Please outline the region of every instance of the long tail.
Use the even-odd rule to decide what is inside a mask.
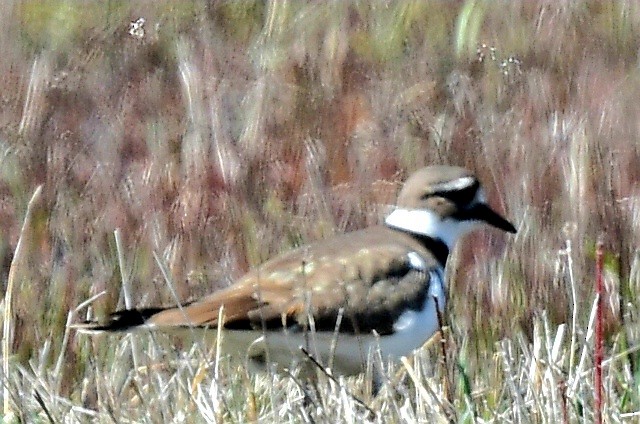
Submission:
[[[130,331],[141,328],[154,329],[167,329],[185,327],[198,327],[217,328],[220,308],[224,307],[225,322],[239,320],[249,325],[247,318],[247,312],[256,306],[256,301],[249,296],[241,293],[240,294],[227,297],[213,295],[192,303],[179,306],[166,308],[156,307],[137,309],[121,310],[113,313],[103,320],[87,321],[70,326],[81,332],[90,333]]]
[[[160,308],[147,308],[143,309],[136,309],[116,311],[103,320],[90,321],[74,324],[71,327],[83,332],[91,333],[102,332],[115,332],[128,331],[145,326],[151,318],[168,309]]]

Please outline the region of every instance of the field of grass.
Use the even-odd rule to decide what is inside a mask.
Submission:
[[[640,4],[632,1],[493,1],[303,2],[281,0],[231,1],[6,1],[0,21],[0,276],[3,292],[3,417],[5,422],[364,422],[594,422],[593,344],[596,240],[604,242],[604,314],[603,415],[605,422],[630,422],[640,417],[640,141]],[[476,232],[459,245],[449,263],[450,300],[443,337],[394,367],[379,397],[371,397],[367,376],[332,380],[321,374],[312,385],[295,376],[250,374],[242,366],[216,354],[215,344],[166,335],[138,334],[90,338],[68,329],[68,324],[123,307],[174,304],[225,286],[260,262],[291,247],[379,222],[404,178],[418,167],[438,163],[461,165],[474,170],[487,187],[489,198],[520,230],[513,238],[492,230]]]

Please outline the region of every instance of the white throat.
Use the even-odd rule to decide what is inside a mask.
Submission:
[[[412,233],[426,236],[440,240],[446,244],[451,252],[458,238],[473,229],[477,223],[466,221],[460,221],[450,218],[443,218],[434,212],[429,210],[419,209],[406,209],[398,208],[389,214],[385,220],[386,225]]]

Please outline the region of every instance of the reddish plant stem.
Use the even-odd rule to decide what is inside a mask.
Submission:
[[[597,296],[595,334],[595,375],[594,379],[595,391],[595,424],[602,424],[602,395],[603,391],[602,384],[603,341],[603,298],[604,294],[603,283],[603,273],[604,249],[602,241],[598,241],[596,248],[596,292]]]

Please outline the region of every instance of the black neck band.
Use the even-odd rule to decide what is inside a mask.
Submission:
[[[428,250],[433,254],[442,267],[445,267],[449,253],[449,248],[442,240],[434,238],[421,234],[408,231],[401,228],[391,226],[389,227],[393,229],[399,231],[408,235],[415,239],[419,242]]]

